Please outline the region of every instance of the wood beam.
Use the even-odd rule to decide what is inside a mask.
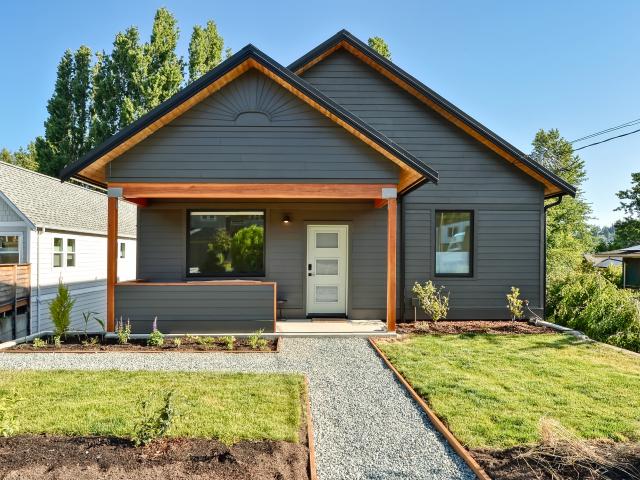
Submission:
[[[318,199],[353,200],[382,199],[382,188],[398,188],[393,184],[308,184],[288,183],[262,184],[188,183],[109,183],[109,187],[122,188],[124,197],[130,199],[143,198],[147,199],[154,198],[227,199]]]
[[[374,200],[374,207],[377,209],[382,208],[387,206],[387,200],[385,199],[378,199]]]
[[[115,197],[108,197],[108,219],[107,242],[107,328],[107,332],[115,332],[115,284],[117,283],[118,241],[118,199]]]
[[[134,198],[128,199],[130,198],[125,198],[125,200],[126,200],[137,205],[142,208],[144,208],[148,206],[149,202],[149,200],[145,198]]]
[[[387,330],[391,332],[396,331],[396,325],[397,287],[396,283],[397,263],[397,199],[388,199],[387,210],[388,221],[387,222]]]

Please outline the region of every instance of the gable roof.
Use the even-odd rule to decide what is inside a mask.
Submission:
[[[0,161],[0,199],[5,200],[31,228],[40,227],[86,233],[107,234],[107,196],[101,192],[70,183],[63,183],[58,179]],[[136,234],[137,208],[135,204],[124,201],[120,203],[119,228],[119,235],[134,238]]]
[[[299,75],[339,49],[344,49],[364,62],[408,92],[505,159],[544,185],[546,198],[567,195],[575,196],[576,188],[547,169],[448,101],[396,65],[379,54],[373,49],[346,30],[342,30],[289,65],[290,70]]]
[[[119,132],[88,153],[82,158],[66,166],[59,175],[63,181],[75,176],[100,184],[105,184],[104,166],[112,160],[150,135],[157,130],[253,67],[267,76],[398,165],[401,169],[400,182],[400,190],[407,189],[424,180],[437,182],[438,174],[406,150],[329,98],[306,81],[279,64],[252,45],[248,45],[231,57]]]

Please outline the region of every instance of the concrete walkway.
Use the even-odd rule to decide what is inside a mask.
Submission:
[[[92,369],[210,371],[285,372],[301,372],[309,375],[318,472],[321,480],[346,479],[471,479],[475,476],[433,428],[421,410],[398,383],[364,338],[285,338],[279,354],[181,354],[171,353],[149,354],[110,353],[106,354],[0,354],[0,369]]]

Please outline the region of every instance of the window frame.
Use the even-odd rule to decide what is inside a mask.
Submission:
[[[65,242],[66,238],[62,236],[52,236],[52,255],[51,259],[52,261],[52,268],[56,269],[61,268],[59,269],[65,268]],[[61,243],[61,249],[59,252],[55,250],[56,239],[60,239]],[[55,256],[60,254],[60,265],[58,266],[55,265]]]
[[[17,264],[23,263],[24,236],[24,232],[14,231],[0,231],[0,236],[16,236],[18,239],[18,260]]]
[[[78,237],[72,235],[54,234],[51,238],[52,251],[51,254],[51,265],[53,269],[73,269],[78,267]],[[74,265],[67,265],[67,254],[69,253],[68,244],[69,240],[74,241],[74,251],[70,253],[74,255]],[[55,239],[61,239],[62,243],[62,249],[58,252],[55,251]],[[61,266],[55,266],[55,254],[61,254]]]
[[[64,244],[65,250],[64,254],[65,266],[67,268],[75,268],[77,265],[77,240],[72,237],[66,237]],[[69,250],[69,242],[73,242],[73,250],[71,253]],[[73,259],[73,264],[69,266],[69,255],[72,255]]]
[[[265,278],[267,267],[267,251],[266,247],[267,243],[267,225],[268,221],[266,209],[254,208],[222,208],[217,206],[213,208],[195,208],[186,210],[186,223],[185,225],[186,239],[185,274],[186,278],[209,278],[213,279],[218,278]],[[260,212],[264,218],[263,233],[263,269],[261,272],[245,273],[237,273],[237,272],[213,274],[207,273],[189,273],[189,261],[191,248],[190,241],[190,219],[192,213],[221,212],[245,212],[247,211]]]
[[[433,273],[434,277],[443,278],[473,278],[475,271],[475,210],[473,209],[457,208],[459,209],[436,209],[433,218],[433,253],[432,257],[433,263]],[[437,253],[438,217],[438,213],[469,213],[470,217],[470,222],[469,269],[469,273],[437,273]]]

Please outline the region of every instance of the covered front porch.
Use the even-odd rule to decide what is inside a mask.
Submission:
[[[107,329],[114,332],[117,319],[130,320],[133,333],[149,333],[154,318],[158,317],[158,327],[167,334],[247,334],[258,330],[282,336],[355,335],[383,335],[395,332],[396,314],[396,256],[397,216],[396,185],[388,184],[138,184],[109,184],[108,292]],[[120,198],[138,203],[138,282],[117,282],[117,207]],[[260,230],[263,251],[241,269],[237,260],[232,263],[217,251],[220,237],[225,235],[223,244],[239,237],[238,228]],[[229,235],[220,233],[220,224],[227,227]],[[336,245],[331,245],[332,235],[336,238]]]

